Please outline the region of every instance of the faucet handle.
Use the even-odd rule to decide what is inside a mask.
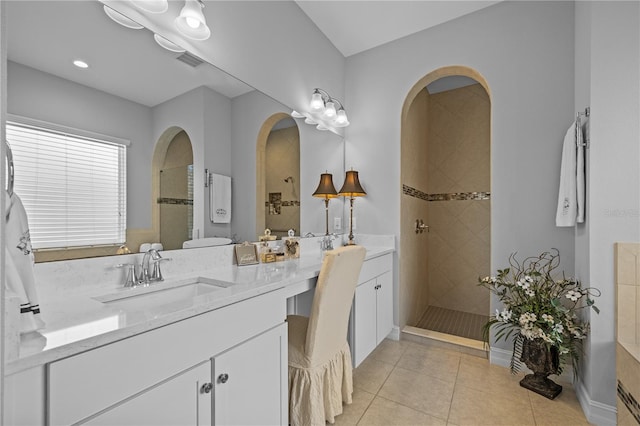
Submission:
[[[156,259],[152,262],[154,262],[153,269],[150,279],[154,281],[163,281],[164,279],[161,272],[160,263],[163,261],[169,261],[173,259],[169,258],[161,258],[163,257]]]
[[[136,263],[127,263],[125,264],[118,264],[114,266],[117,268],[128,268],[125,279],[123,285],[125,287],[136,287],[138,283],[136,277],[135,271]]]

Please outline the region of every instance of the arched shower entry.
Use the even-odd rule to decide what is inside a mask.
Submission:
[[[405,325],[403,332],[421,336],[435,336],[440,340],[467,338],[472,346],[481,339],[481,327],[488,318],[490,297],[487,289],[477,286],[478,277],[490,274],[490,248],[491,238],[490,215],[490,183],[491,109],[490,91],[486,81],[476,70],[462,66],[451,66],[438,69],[426,75],[413,86],[403,104],[401,132],[401,179],[403,190],[401,203],[400,312],[400,323]]]

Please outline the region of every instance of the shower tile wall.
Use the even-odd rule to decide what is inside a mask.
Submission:
[[[428,224],[428,203],[403,191],[401,206],[401,224],[402,236],[400,240],[400,249],[402,254],[399,258],[401,287],[399,296],[401,300],[400,320],[401,324],[416,325],[429,305],[427,276],[428,272],[427,266],[429,261],[427,251],[429,235],[425,233],[421,234],[415,233],[415,220],[421,219]],[[426,139],[428,132],[428,120],[423,119],[428,115],[428,101],[429,95],[426,90],[422,90],[416,97],[408,111],[407,119],[403,125],[403,130],[406,134],[401,151],[402,174],[401,179],[404,185],[418,189],[425,189],[427,177],[425,171],[427,167]]]
[[[266,189],[265,200],[269,200],[269,193],[281,193],[281,203],[280,214],[269,214],[269,207],[265,208],[266,215],[265,222],[267,228],[271,229],[273,235],[286,236],[288,229],[294,228],[298,235],[300,231],[300,204],[299,199],[300,153],[298,128],[295,126],[270,132],[267,142],[266,157]],[[284,180],[289,176],[294,177],[293,184]]]
[[[428,211],[430,230],[428,238],[428,271],[429,305],[477,314],[486,315],[489,309],[489,294],[487,290],[476,285],[478,277],[490,274],[490,200],[450,200],[428,202]],[[424,192],[431,194],[481,192],[490,192],[490,100],[480,84],[429,95],[428,109],[427,166],[427,184]]]

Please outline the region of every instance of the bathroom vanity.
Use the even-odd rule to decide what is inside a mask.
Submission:
[[[47,328],[41,332],[48,339],[44,348],[24,348],[18,358],[6,363],[5,424],[84,424],[101,425],[124,424],[288,424],[287,372],[287,314],[308,312],[321,262],[319,251],[310,252],[296,260],[239,267],[219,264],[230,260],[232,246],[162,252],[174,260],[164,264],[166,281],[143,289],[126,289],[110,284],[95,285],[48,302],[52,296],[45,292],[42,305]],[[355,362],[359,363],[392,329],[392,264],[393,240],[388,246],[369,247],[356,292],[349,329],[349,336]],[[40,273],[59,268],[58,273],[82,275],[97,260],[85,259],[76,268],[59,265],[46,265]],[[160,287],[173,296],[171,301],[163,300],[162,292],[144,293]],[[99,259],[103,262],[122,262],[121,257]],[[102,269],[112,274],[111,266]]]

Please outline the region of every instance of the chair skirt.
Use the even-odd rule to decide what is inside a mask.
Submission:
[[[308,318],[300,316],[289,316],[289,364],[288,368],[289,386],[289,422],[292,426],[323,425],[327,422],[333,424],[336,416],[343,412],[343,403],[351,404],[353,391],[352,364],[350,349],[346,340],[344,346],[328,359],[312,362],[304,353],[304,344],[307,330]]]

